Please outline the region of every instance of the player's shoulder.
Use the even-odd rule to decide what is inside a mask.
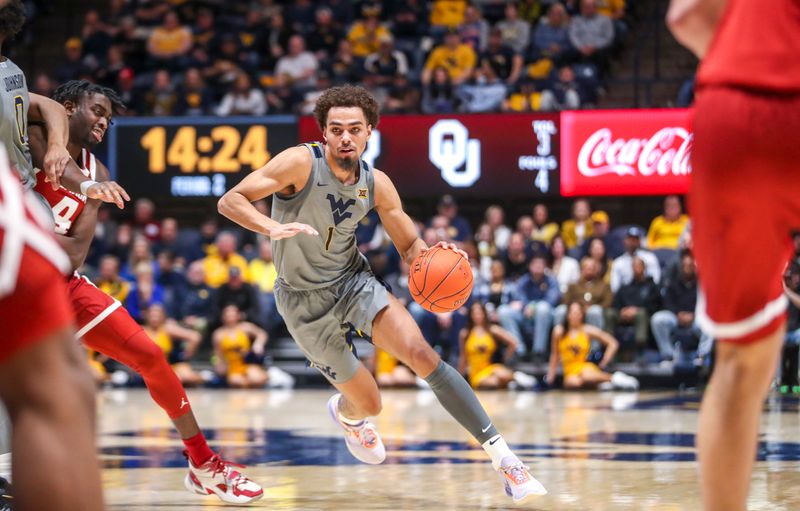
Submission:
[[[303,144],[291,147],[290,147],[282,151],[272,159],[272,163],[283,167],[292,168],[310,166],[315,156],[309,148],[310,147]]]

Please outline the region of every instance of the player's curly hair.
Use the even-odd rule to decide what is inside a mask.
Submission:
[[[0,9],[0,36],[7,39],[15,36],[20,31],[26,20],[26,12],[22,0],[10,0],[7,4]]]
[[[329,110],[334,107],[358,107],[362,109],[366,118],[368,124],[373,128],[377,127],[379,120],[379,104],[371,93],[366,89],[360,86],[345,85],[330,88],[325,91],[317,100],[313,113],[321,130],[324,132],[327,122],[327,118]]]
[[[71,80],[59,86],[53,91],[52,98],[63,105],[67,100],[77,104],[82,96],[86,96],[94,94],[100,94],[106,96],[110,101],[112,105],[112,109],[115,114],[122,112],[127,108],[124,103],[115,90],[108,87],[92,83],[86,80]]]

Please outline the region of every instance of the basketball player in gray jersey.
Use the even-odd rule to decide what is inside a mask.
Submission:
[[[6,2],[0,1],[0,140],[7,148],[11,162],[26,189],[32,188],[37,181],[28,146],[28,123],[43,124],[47,134],[48,148],[43,161],[43,169],[54,190],[62,185],[73,192],[106,202],[113,202],[120,208],[124,208],[124,201],[130,199],[124,189],[114,181],[96,182],[87,178],[70,156],[66,146],[68,139],[68,120],[63,106],[49,98],[28,92],[25,76],[21,69],[9,59],[2,55],[2,43],[18,34],[25,20],[25,13],[21,0],[10,0]]]
[[[501,477],[507,494],[517,501],[531,495],[547,493],[510,450],[462,376],[440,358],[423,337],[408,311],[375,278],[365,258],[356,249],[355,228],[368,211],[375,207],[386,231],[408,264],[428,249],[402,207],[397,191],[387,175],[360,160],[379,117],[377,102],[365,88],[350,86],[330,88],[318,100],[314,112],[326,144],[309,143],[282,151],[264,167],[255,171],[222,197],[218,205],[220,213],[250,230],[272,237],[278,278],[275,288],[276,305],[293,337],[309,359],[339,391],[328,403],[332,419],[343,428],[348,449],[358,460],[376,465],[385,459],[385,448],[374,426],[366,418],[381,412],[381,398],[375,379],[350,350],[345,336],[351,327],[370,335],[375,345],[392,354],[427,381],[444,408],[481,443]],[[259,213],[251,202],[273,195],[272,219]],[[453,244],[439,243],[443,248],[457,250]]]

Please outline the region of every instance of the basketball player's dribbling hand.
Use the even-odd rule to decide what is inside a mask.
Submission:
[[[113,181],[102,181],[94,184],[87,189],[86,196],[92,199],[96,199],[108,203],[115,203],[119,209],[124,209],[124,202],[130,200],[130,198],[126,191],[117,183]]]
[[[284,224],[280,224],[270,229],[269,234],[270,238],[274,240],[278,240],[292,237],[300,233],[308,234],[313,236],[317,236],[320,234],[313,228],[306,224],[294,222],[295,223]]]
[[[419,254],[422,255],[429,250],[436,247],[455,251],[463,257],[468,261],[469,257],[467,253],[463,250],[459,248],[456,244],[444,241],[440,241],[435,245],[426,249],[422,249]]]

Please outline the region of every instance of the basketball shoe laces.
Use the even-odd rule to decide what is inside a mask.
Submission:
[[[517,463],[508,467],[502,467],[501,469],[506,476],[515,484],[520,485],[530,481],[530,477],[528,474],[528,467],[521,463]]]
[[[234,467],[245,468],[245,465],[223,460],[220,453],[216,455],[210,460],[212,464],[210,468],[212,478],[221,473],[226,481],[234,489],[238,491],[238,486],[243,483],[245,483],[249,480],[242,474],[232,468]]]
[[[347,425],[348,432],[352,435],[364,446],[370,449],[374,448],[377,443],[377,436],[370,423],[366,421],[359,427],[355,427]]]

